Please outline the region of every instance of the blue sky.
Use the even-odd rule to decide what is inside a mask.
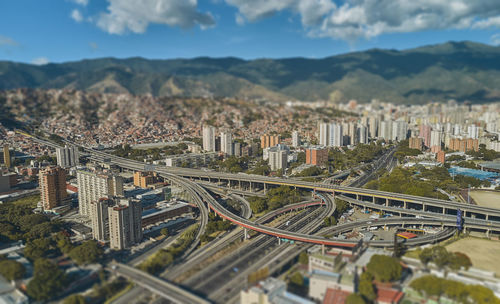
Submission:
[[[403,49],[453,40],[468,40],[498,45],[500,41],[500,1],[495,0],[423,0],[254,0],[9,0],[1,0],[0,5],[0,60],[38,63],[71,61],[80,59],[102,57],[189,58],[201,56],[221,57],[232,56],[248,59],[259,58],[305,57],[316,58],[372,48],[388,48]]]

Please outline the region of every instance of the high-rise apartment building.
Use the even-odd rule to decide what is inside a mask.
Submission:
[[[401,141],[406,139],[407,138],[408,128],[408,124],[404,121],[399,120],[392,123],[392,140],[396,141]]]
[[[57,163],[60,167],[67,168],[73,167],[78,165],[79,163],[79,157],[78,148],[73,146],[74,147],[70,147],[66,146],[63,148],[57,148],[56,151]]]
[[[280,139],[278,135],[265,135],[261,136],[261,148],[264,149],[269,147],[273,147],[279,144],[280,144]]]
[[[363,125],[359,125],[359,126],[356,131],[357,135],[356,137],[357,137],[356,143],[364,144],[368,144],[369,140],[368,133],[368,129],[367,127]]]
[[[409,139],[409,148],[412,149],[416,149],[422,151],[422,149],[423,139],[418,137],[413,137]]]
[[[329,138],[328,146],[339,147],[343,146],[343,128],[341,124],[334,123],[330,123],[328,128],[329,132],[328,136]]]
[[[10,168],[11,164],[11,159],[10,154],[9,147],[6,143],[3,147],[3,161],[6,168]]]
[[[123,185],[123,178],[120,176],[99,172],[94,172],[79,170],[77,174],[78,191],[79,209],[80,215],[91,216],[91,202],[96,201],[103,197],[116,196],[124,196]]]
[[[301,145],[299,133],[298,131],[293,131],[292,134],[292,146],[295,147],[299,147]]]
[[[441,147],[442,143],[442,132],[438,131],[431,131],[431,135],[430,146],[431,148],[437,146]]]
[[[216,142],[215,144],[216,131],[215,127],[211,126],[204,126],[203,129],[203,135],[202,133],[203,139],[203,150],[208,151],[215,152],[216,150]]]
[[[133,181],[135,186],[142,188],[147,188],[147,187],[155,182],[155,173],[151,172],[147,172],[137,171],[135,173],[134,171]]]
[[[105,242],[109,241],[109,235],[110,237],[109,229],[109,216],[108,211],[110,206],[111,207],[115,204],[113,200],[108,198],[103,197],[96,201],[91,202],[91,212],[92,230],[93,238],[101,242]]]
[[[232,143],[232,134],[229,132],[221,132],[220,136],[221,140],[221,152],[225,153],[227,155],[234,155]]]
[[[446,154],[444,151],[438,151],[436,154],[437,161],[441,163],[442,164],[446,163],[445,162],[445,158]]]
[[[268,160],[270,168],[273,171],[280,169],[285,169],[287,168],[288,158],[288,151],[283,149],[283,150],[278,147],[273,147],[269,148],[268,156]]]
[[[44,210],[51,210],[56,207],[63,205],[67,202],[68,196],[66,189],[66,172],[63,168],[52,166],[54,167],[49,167],[40,171],[39,175],[40,193]]]
[[[473,124],[472,124],[467,127],[468,138],[477,139],[479,136],[479,127]]]
[[[319,126],[319,144],[324,147],[329,146],[329,124],[327,123],[321,123]]]
[[[324,166],[327,164],[328,160],[328,149],[324,148],[320,148],[319,147],[315,148],[310,148],[306,149],[306,164],[310,164],[318,166]]]
[[[392,120],[385,120],[380,123],[379,138],[381,138],[387,140],[391,140],[392,138],[392,133],[393,129],[392,124],[393,124]]]
[[[378,119],[375,117],[373,116],[369,118],[369,126],[368,124],[369,130],[369,136],[372,138],[376,138],[378,135]]]
[[[110,248],[120,250],[127,248],[141,241],[143,235],[142,232],[142,203],[138,200],[122,199],[117,202],[116,205],[108,208],[109,226]]]
[[[432,129],[430,125],[425,124],[421,124],[420,127],[419,137],[423,139],[423,143],[426,147],[430,147],[431,145],[431,133]]]

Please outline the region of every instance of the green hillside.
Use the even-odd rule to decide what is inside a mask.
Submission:
[[[156,96],[220,96],[258,98],[280,101],[291,99],[312,100],[333,98],[340,101],[355,99],[361,102],[367,102],[374,98],[397,103],[421,103],[454,99],[461,101],[488,102],[500,100],[500,48],[471,42],[449,42],[444,44],[423,47],[402,51],[376,49],[317,59],[298,58],[245,60],[234,58],[211,58],[203,57],[191,59],[151,60],[140,58],[119,59],[105,58],[40,66],[0,61],[0,89],[10,89],[23,87],[34,88],[63,88],[101,92],[141,94],[149,93]]]

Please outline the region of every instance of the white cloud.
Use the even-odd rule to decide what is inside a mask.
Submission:
[[[71,18],[77,22],[79,23],[83,21],[83,17],[80,11],[76,9],[74,9],[71,13]]]
[[[89,46],[92,50],[96,51],[94,50],[98,50],[99,47],[97,43],[95,42],[89,42]]]
[[[5,36],[0,35],[0,47],[15,47],[19,46],[19,43],[12,39],[12,38]]]
[[[87,0],[71,0],[75,3],[83,6],[87,6],[89,1]]]
[[[162,24],[170,26],[177,26],[183,28],[190,28],[198,24],[202,29],[215,25],[214,17],[209,13],[202,13],[197,10],[197,0],[108,0],[109,4],[105,13],[101,13],[97,21],[97,25],[105,31],[111,34],[122,34],[128,31],[136,33],[144,33],[150,24]]]
[[[44,65],[49,63],[50,62],[48,58],[46,57],[40,57],[33,59],[31,62],[32,64],[37,65]]]
[[[499,33],[492,35],[490,38],[490,42],[491,44],[496,46],[500,46],[500,33]]]
[[[241,26],[245,25],[246,21],[244,17],[240,14],[238,14],[240,13],[236,14],[235,19],[236,23]]]
[[[368,39],[387,33],[399,33],[431,30],[454,29],[477,29],[500,28],[500,0],[364,0],[343,0],[337,5],[331,0],[224,0],[230,5],[237,7],[240,14],[250,21],[254,21],[271,16],[277,12],[287,10],[300,15],[302,23],[310,37],[328,37],[350,41],[362,38]]]

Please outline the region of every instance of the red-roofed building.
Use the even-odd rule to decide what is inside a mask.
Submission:
[[[338,289],[336,289],[328,288],[325,294],[325,296],[323,300],[323,304],[344,304],[350,292]]]
[[[376,283],[377,297],[375,303],[380,304],[399,304],[402,299],[404,295],[404,293],[387,285],[388,284],[382,284],[378,283],[377,285]]]
[[[407,239],[411,239],[417,237],[417,235],[413,233],[409,232],[401,232],[397,234],[397,236]]]

